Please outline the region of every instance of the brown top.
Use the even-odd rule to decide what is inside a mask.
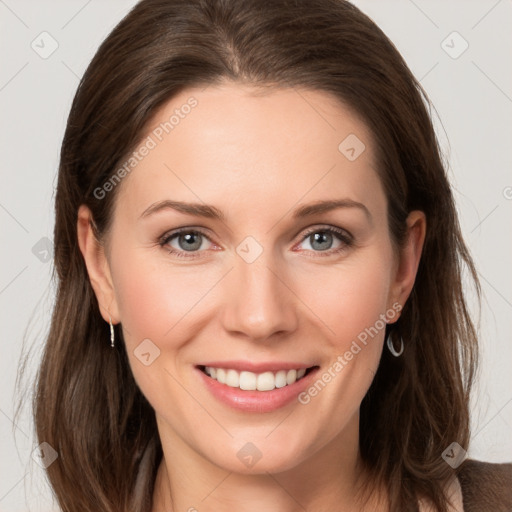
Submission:
[[[458,477],[453,479],[448,486],[447,495],[450,502],[449,512],[512,512],[512,463],[497,464],[478,461],[468,459],[459,468]],[[436,512],[432,506],[419,500],[419,512]]]
[[[467,460],[460,466],[458,477],[462,491],[464,508],[463,512],[512,512],[512,463],[506,463],[498,464],[482,462],[474,460]]]

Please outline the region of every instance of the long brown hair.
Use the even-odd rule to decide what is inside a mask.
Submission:
[[[404,242],[407,212],[421,209],[427,217],[427,233],[416,282],[393,333],[403,338],[406,348],[401,358],[394,358],[385,351],[373,383],[361,405],[360,440],[361,456],[377,481],[387,486],[392,511],[414,510],[418,497],[430,498],[440,512],[448,510],[442,488],[454,473],[440,455],[454,440],[467,449],[469,438],[468,398],[475,371],[477,337],[463,294],[462,281],[464,269],[481,295],[475,268],[461,235],[453,197],[428,110],[428,98],[389,39],[367,16],[345,0],[292,1],[288,0],[143,0],[123,19],[101,45],[81,81],[71,108],[62,147],[56,196],[55,251],[56,302],[37,380],[33,407],[38,441],[49,443],[60,456],[45,470],[60,506],[64,512],[150,512],[156,471],[163,455],[153,410],[134,381],[123,342],[112,352],[108,340],[108,327],[102,319],[77,242],[77,210],[82,203],[91,209],[100,242],[108,230],[118,186],[101,198],[93,192],[109,180],[138,142],[158,108],[185,88],[227,80],[264,86],[299,87],[330,93],[359,113],[373,134],[379,163],[378,171],[387,196],[389,229],[397,248]],[[122,341],[122,328],[116,334]]]

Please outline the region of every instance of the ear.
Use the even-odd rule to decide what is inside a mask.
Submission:
[[[118,322],[119,316],[110,269],[106,255],[104,246],[99,242],[95,235],[93,228],[93,220],[91,212],[87,206],[81,205],[78,211],[77,229],[78,243],[86,265],[90,281],[98,302],[101,314],[104,320],[108,323],[111,317],[113,324]]]
[[[399,259],[390,292],[390,297],[393,303],[398,303],[403,307],[411,293],[415,280],[421,256],[426,233],[426,217],[423,211],[411,211],[406,220],[407,228],[406,242],[399,253]],[[398,320],[398,315],[394,321]]]

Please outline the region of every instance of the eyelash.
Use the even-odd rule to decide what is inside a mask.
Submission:
[[[337,249],[324,251],[311,251],[318,255],[314,257],[326,257],[341,253],[351,247],[354,243],[353,237],[346,231],[342,229],[330,226],[323,228],[313,227],[305,233],[299,243],[303,243],[309,236],[315,233],[328,233],[332,234],[340,240],[343,245]],[[171,240],[182,234],[189,234],[200,235],[210,240],[207,234],[200,230],[188,228],[182,228],[169,233],[164,234],[159,240],[159,245],[164,248]],[[178,251],[173,248],[166,248],[168,253],[181,258],[195,259],[203,256],[200,253],[205,251],[190,251],[187,255],[187,251]]]

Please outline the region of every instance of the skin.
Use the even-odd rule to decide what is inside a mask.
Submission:
[[[359,407],[378,366],[384,342],[384,328],[306,406],[295,401],[278,410],[265,413],[240,412],[216,400],[198,379],[195,365],[204,360],[298,361],[319,366],[321,374],[349,349],[353,340],[396,304],[403,307],[413,287],[425,235],[425,214],[412,211],[407,219],[408,235],[404,248],[395,252],[387,224],[387,201],[377,173],[371,134],[363,122],[346,106],[324,92],[287,89],[260,90],[238,84],[226,83],[201,89],[189,89],[176,96],[156,114],[145,137],[193,95],[199,104],[154,148],[118,186],[112,228],[101,245],[93,236],[88,208],[81,206],[78,218],[79,243],[105,322],[121,323],[133,376],[155,411],[164,454],[155,486],[153,511],[299,510],[386,510],[385,490],[375,488],[366,508],[359,504],[356,483],[366,478],[358,448]],[[166,209],[140,218],[151,205],[167,199],[213,205],[225,215],[223,222]],[[163,235],[183,226],[206,232],[196,258],[178,257],[170,249],[187,254],[185,242],[176,237],[164,247],[158,243]],[[368,209],[345,207],[299,219],[292,218],[295,208],[323,200],[343,198],[362,203]],[[351,246],[333,236],[321,248],[306,234],[310,227],[321,233],[330,226],[344,229],[354,237]],[[367,148],[355,161],[349,161],[337,148],[349,134],[356,134]],[[248,235],[257,240],[264,252],[252,263],[247,263],[235,250]],[[133,353],[143,339],[149,339],[160,349],[160,356],[145,367]],[[247,442],[253,443],[263,456],[249,469],[236,455]]]

